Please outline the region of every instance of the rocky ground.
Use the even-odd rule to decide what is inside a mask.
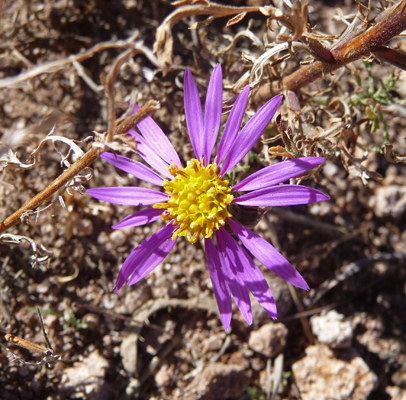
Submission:
[[[100,202],[80,192],[80,182],[86,187],[138,185],[134,178],[97,159],[75,188],[57,193],[34,212],[24,214],[20,222],[2,234],[0,250],[0,399],[306,399],[406,399],[405,313],[406,289],[406,170],[404,162],[392,163],[379,151],[386,138],[396,154],[405,153],[406,124],[403,100],[406,94],[406,73],[371,59],[371,65],[357,61],[302,88],[298,93],[299,105],[296,109],[287,94],[281,108],[281,128],[292,139],[278,140],[275,127],[268,129],[243,165],[254,170],[282,159],[283,152],[296,146],[298,154],[307,155],[309,147],[328,160],[317,177],[302,182],[328,194],[332,200],[319,204],[271,209],[254,228],[288,258],[310,284],[310,292],[296,290],[270,272],[262,268],[275,296],[279,319],[274,322],[253,299],[254,325],[248,326],[235,308],[230,333],[225,332],[219,317],[202,245],[180,240],[165,261],[139,283],[114,293],[113,287],[120,267],[133,248],[161,227],[160,222],[137,228],[114,230],[110,228],[134,209]],[[189,30],[205,17],[190,15],[173,25],[173,55],[169,50],[158,58],[152,52],[158,27],[175,8],[166,1],[123,0],[108,2],[93,0],[0,1],[0,222],[13,213],[58,177],[81,153],[74,146],[87,151],[85,139],[107,130],[109,118],[108,78],[116,59],[128,49],[128,43],[137,43],[139,51],[127,58],[114,78],[114,111],[121,117],[133,95],[140,106],[153,99],[161,103],[153,117],[167,135],[184,161],[191,155],[183,108],[183,70],[190,67],[204,99],[210,74],[215,64],[222,63],[225,115],[242,76],[265,51],[267,43],[281,42],[281,27],[273,20],[268,29],[265,15],[254,11],[227,28],[228,16]],[[309,0],[309,22],[325,35],[339,35],[347,25],[342,21],[358,11],[356,2]],[[260,88],[297,70],[308,57],[301,53],[281,61],[285,51],[276,57],[281,62],[266,66],[247,110],[247,119],[263,103]],[[35,165],[29,168],[28,156],[41,143]],[[54,135],[66,141],[42,141],[55,126]],[[41,313],[51,351],[41,328],[36,307]],[[379,13],[379,2],[373,0],[371,19]],[[393,46],[405,49],[401,38],[393,41]],[[228,3],[243,7],[245,1],[235,0]],[[246,1],[251,5],[263,5],[262,1]]]

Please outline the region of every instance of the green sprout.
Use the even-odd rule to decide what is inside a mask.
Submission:
[[[88,324],[84,323],[79,319],[81,318],[76,317],[75,313],[72,310],[69,315],[69,320],[64,323],[63,328],[65,329],[69,327],[70,326],[76,329],[77,330],[82,329],[86,329],[88,328]]]
[[[50,315],[55,316],[59,318],[62,316],[60,315],[55,312],[49,307],[48,309],[39,309],[42,316],[43,315]],[[27,310],[36,314],[37,314],[37,307],[28,307]]]
[[[255,400],[265,400],[267,399],[267,395],[264,393],[262,389],[252,386],[248,386],[246,389],[246,391],[250,399]]]
[[[67,329],[68,327],[72,327],[76,329],[77,330],[82,329],[86,329],[88,328],[88,324],[82,322],[80,318],[77,318],[74,312],[75,311],[70,311],[69,315],[69,319],[64,321],[63,328],[63,329]],[[47,309],[40,309],[41,314],[44,315],[50,315],[54,316],[58,318],[62,318],[63,316],[55,312],[49,308]],[[31,312],[37,313],[37,307],[28,307],[27,310]]]
[[[360,107],[366,114],[371,126],[371,133],[376,132],[380,127],[382,125],[384,133],[384,143],[389,143],[389,138],[388,125],[382,112],[382,105],[388,105],[394,103],[390,93],[396,89],[396,85],[399,78],[396,74],[392,73],[385,77],[385,79],[379,81],[373,77],[371,70],[371,65],[369,62],[363,61],[363,66],[367,73],[367,81],[369,84],[367,92],[364,92],[364,86],[361,78],[361,74],[356,74],[356,82],[357,86],[355,92],[350,99],[350,104]],[[376,151],[381,152],[380,147],[374,147],[373,150]]]

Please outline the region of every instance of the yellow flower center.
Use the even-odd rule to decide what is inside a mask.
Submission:
[[[169,166],[169,171],[173,176],[174,180],[165,180],[163,183],[164,188],[169,197],[167,202],[154,204],[154,208],[166,210],[161,217],[165,220],[173,220],[175,225],[178,225],[178,229],[174,233],[172,237],[173,241],[178,236],[186,236],[188,233],[188,241],[195,244],[201,234],[206,238],[210,238],[215,230],[218,230],[225,222],[226,218],[232,216],[227,209],[227,207],[235,197],[229,193],[232,191],[228,180],[221,180],[216,173],[217,165],[214,163],[204,167],[201,160],[193,159],[187,162],[187,167],[179,169],[175,164]]]

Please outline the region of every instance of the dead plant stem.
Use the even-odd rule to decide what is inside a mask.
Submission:
[[[55,193],[84,169],[90,166],[99,156],[105,150],[100,147],[93,147],[57,178],[46,188],[13,214],[0,223],[0,234],[18,223],[26,212],[34,210]],[[121,135],[134,127],[142,120],[158,109],[159,103],[151,100],[142,107],[134,114],[125,119],[116,129],[115,134],[117,135]]]
[[[271,85],[264,85],[256,94],[257,100],[265,101],[269,98],[276,92],[280,92],[281,88],[289,90],[296,91],[318,79],[326,74],[334,71],[349,63],[357,60],[363,57],[367,57],[375,52],[379,53],[384,44],[402,32],[406,29],[406,1],[402,0],[402,2],[393,7],[382,16],[376,24],[355,37],[349,40],[344,39],[330,50],[332,55],[332,59],[317,61],[303,67],[286,77],[280,82],[275,82]]]
[[[96,160],[101,152],[101,150],[96,148],[92,148],[69,168],[66,170],[44,190],[38,194],[22,207],[4,221],[0,223],[0,234],[12,226],[18,223],[25,212],[35,209],[54,194],[58,190],[75,177],[80,171],[89,166],[92,162]]]

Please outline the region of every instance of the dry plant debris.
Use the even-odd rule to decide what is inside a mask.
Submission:
[[[233,1],[223,5],[206,0],[165,1],[124,0],[120,2],[57,0],[36,1],[6,0],[1,3],[0,46],[0,324],[0,398],[111,398],[180,399],[227,398],[311,398],[312,389],[329,396],[328,373],[340,367],[343,373],[335,376],[336,394],[353,398],[400,398],[405,395],[405,256],[406,252],[405,145],[406,48],[402,33],[406,28],[406,1],[337,0],[333,6],[322,0]],[[155,225],[112,231],[111,226],[133,211],[132,207],[99,203],[83,193],[88,187],[140,185],[126,174],[114,171],[98,157],[105,150],[139,159],[136,143],[126,133],[152,113],[183,161],[191,157],[183,109],[183,80],[186,67],[195,75],[200,95],[204,98],[213,68],[220,62],[223,73],[222,126],[243,87],[251,85],[246,121],[275,93],[285,96],[279,117],[234,172],[237,180],[283,159],[316,156],[328,160],[318,173],[297,178],[329,194],[330,202],[277,210],[261,210],[253,216],[257,231],[291,261],[312,288],[309,293],[293,293],[295,308],[281,307],[280,320],[288,331],[281,339],[279,355],[249,347],[249,338],[259,336],[270,321],[254,304],[254,326],[247,326],[235,312],[230,333],[225,333],[221,325],[201,244],[190,246],[180,240],[165,261],[143,281],[114,295],[113,287],[119,268],[132,249],[161,228]],[[351,345],[339,354],[316,343],[308,319],[326,309],[337,310],[353,327]],[[275,294],[290,296],[286,285],[261,267]],[[120,347],[128,338],[133,359],[125,361]],[[35,307],[40,307],[44,326],[39,326]],[[136,114],[130,115],[135,103],[143,107]],[[363,388],[353,378],[359,373],[363,378]]]

